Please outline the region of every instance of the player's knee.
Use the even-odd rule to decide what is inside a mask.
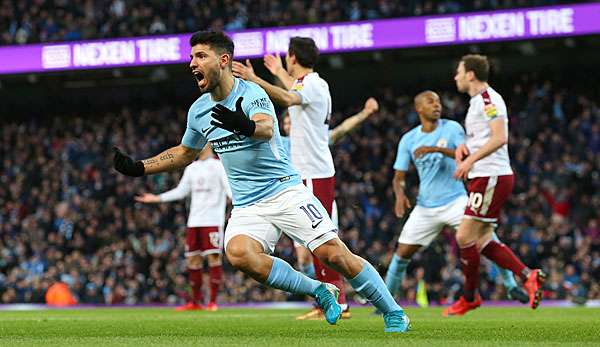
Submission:
[[[420,247],[413,245],[408,245],[400,244],[397,249],[396,253],[400,258],[405,259],[411,259],[414,254]]]
[[[465,247],[473,243],[473,239],[471,235],[470,235],[466,232],[462,232],[459,230],[456,235],[456,240],[459,247]]]
[[[193,269],[200,269],[202,266],[203,260],[202,256],[198,255],[194,255],[186,258],[186,264],[188,268]]]
[[[340,249],[331,249],[325,257],[324,261],[329,265],[332,267],[337,268],[345,268],[345,264],[347,263],[347,253]]]
[[[220,254],[209,254],[208,256],[207,254],[207,259],[209,266],[217,266],[222,265],[222,261],[221,256]]]
[[[227,258],[230,264],[234,267],[238,269],[242,269],[246,268],[249,261],[249,253],[246,247],[236,244],[231,244],[227,246],[226,253]]]

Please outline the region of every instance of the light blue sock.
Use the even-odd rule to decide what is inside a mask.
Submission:
[[[403,259],[395,253],[394,254],[391,261],[386,275],[385,282],[392,296],[396,296],[397,295],[406,272],[407,267],[410,262],[410,260]]]
[[[494,263],[492,263],[492,264],[501,275],[503,279],[503,284],[507,291],[515,287],[517,287],[517,284],[515,280],[513,272],[509,270],[499,267]],[[501,243],[501,242],[495,232],[493,232],[492,240],[497,241],[495,242]]]
[[[314,280],[295,270],[286,262],[281,259],[273,257],[273,264],[268,278],[266,284],[271,287],[292,293],[306,295],[314,296],[314,291],[321,283],[321,282]]]
[[[372,265],[365,261],[361,272],[349,282],[356,291],[365,298],[384,314],[393,311],[403,310],[396,302],[387,288],[385,283],[379,274]]]
[[[301,265],[300,267],[300,271],[307,276],[312,279],[316,279],[316,274],[315,270],[314,263],[310,262],[311,263]]]

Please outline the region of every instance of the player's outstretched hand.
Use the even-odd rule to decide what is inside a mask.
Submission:
[[[468,149],[465,144],[461,144],[456,148],[455,153],[455,161],[457,166],[459,166],[466,157],[470,154]]]
[[[268,69],[271,74],[275,75],[280,72],[283,68],[282,60],[279,53],[277,53],[274,55],[270,54],[264,55],[264,66]]]
[[[250,81],[254,81],[256,77],[252,64],[251,64],[249,59],[246,59],[245,65],[239,62],[235,61],[232,64],[232,71],[234,76],[246,80]]]
[[[160,197],[157,195],[149,193],[144,193],[144,194],[133,197],[136,202],[147,203],[156,203],[160,202]]]
[[[376,99],[372,97],[369,97],[365,103],[363,110],[368,114],[366,115],[370,115],[378,111],[379,109],[379,105]]]
[[[135,161],[129,156],[125,154],[117,147],[113,147],[114,154],[113,161],[113,165],[116,171],[120,172],[122,174],[133,177],[139,177],[144,175],[145,171],[144,165],[142,161]]]
[[[406,210],[411,208],[411,205],[409,199],[404,195],[402,195],[397,197],[395,205],[395,213],[398,218],[402,218],[405,214]]]
[[[210,124],[237,134],[239,134],[250,137],[254,134],[256,127],[255,122],[245,115],[242,109],[243,96],[237,99],[235,111],[230,110],[226,107],[220,104],[218,104],[212,108],[212,119]]]
[[[454,174],[454,178],[458,180],[465,180],[465,182],[468,178],[468,174],[471,169],[473,165],[470,160],[463,160],[458,166],[457,164],[457,168]]]

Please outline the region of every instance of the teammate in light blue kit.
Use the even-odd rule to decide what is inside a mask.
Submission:
[[[135,161],[115,148],[114,166],[117,171],[132,177],[168,171],[187,166],[209,141],[223,162],[232,190],[234,208],[225,233],[225,250],[228,260],[233,266],[266,285],[293,293],[313,296],[325,314],[327,322],[335,325],[341,314],[341,308],[337,301],[339,291],[334,285],[314,280],[295,270],[283,260],[269,256],[283,231],[294,240],[311,250],[319,259],[345,276],[353,287],[383,312],[386,332],[407,332],[410,322],[400,306],[396,303],[376,270],[366,261],[350,252],[337,236],[337,229],[320,203],[305,187],[290,164],[279,135],[273,106],[266,94],[259,86],[233,77],[231,68],[234,46],[230,38],[221,32],[197,32],[190,38],[191,52],[190,68],[203,95],[190,107],[186,131],[180,145],[169,149],[154,157],[139,161]]]
[[[406,133],[399,143],[396,161],[394,165],[395,173],[393,184],[396,197],[395,214],[400,219],[411,205],[404,192],[406,171],[412,161],[416,166],[420,182],[416,206],[405,223],[398,242],[399,244],[390,264],[386,277],[386,284],[393,295],[398,294],[402,281],[411,258],[421,247],[427,247],[445,226],[450,226],[456,230],[462,219],[468,198],[463,183],[453,178],[456,167],[454,159],[454,149],[464,142],[465,133],[460,124],[452,120],[440,119],[442,108],[439,96],[431,91],[424,91],[415,97],[415,108],[422,124]],[[528,295],[516,283],[512,272],[502,269],[501,272],[508,295],[520,301],[528,302]]]

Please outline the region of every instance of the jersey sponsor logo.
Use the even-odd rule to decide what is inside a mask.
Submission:
[[[239,147],[243,144],[243,140],[247,137],[242,135],[236,134],[232,134],[228,136],[220,139],[210,140],[215,151],[215,152],[219,153],[223,151],[233,149]]]
[[[286,177],[279,178],[280,183],[281,182],[285,182],[290,180],[292,178],[289,176],[284,176]]]
[[[262,98],[254,100],[250,103],[250,107],[252,108],[256,108],[269,109],[271,104],[269,98]]]
[[[322,218],[321,220],[320,220],[316,223],[311,224],[312,229],[314,229],[320,225],[323,220]]]

